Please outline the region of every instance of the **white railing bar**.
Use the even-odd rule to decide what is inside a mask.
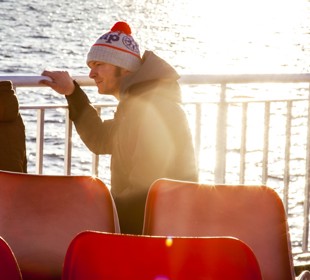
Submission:
[[[186,75],[181,75],[179,80],[180,84],[202,84],[245,83],[310,83],[310,73],[302,73],[300,74],[236,74],[230,75],[224,74],[214,75],[208,74]],[[45,86],[39,83],[42,79],[46,79],[50,80],[51,79],[45,76],[16,75],[12,76],[0,75],[0,81],[8,80],[12,81],[15,87],[41,87]],[[85,76],[72,76],[81,86],[94,86],[95,84],[93,80],[88,77],[89,76],[83,75]]]
[[[46,104],[36,105],[32,104],[28,105],[24,104],[20,104],[20,109],[24,110],[31,109],[68,109],[68,105],[66,104]],[[95,108],[107,107],[106,108],[113,106],[115,106],[118,104],[115,102],[102,102],[104,103],[100,103],[92,104]]]
[[[310,82],[310,73],[304,73],[306,74],[300,73],[302,74],[232,74],[226,75],[228,74],[210,75],[181,75],[179,82],[183,84],[220,84],[227,83],[225,84],[232,83],[297,83]]]
[[[36,152],[36,173],[38,174],[42,174],[43,172],[43,155],[44,135],[44,123],[45,113],[45,109],[39,109],[37,112],[37,125]]]
[[[12,81],[13,85],[16,87],[45,87],[45,85],[41,84],[40,83],[41,80],[47,80],[51,81],[50,77],[44,76],[16,75],[12,76],[8,76],[0,75],[0,81],[8,80]],[[73,76],[72,78],[78,82],[81,86],[95,86],[95,82],[87,76]]]

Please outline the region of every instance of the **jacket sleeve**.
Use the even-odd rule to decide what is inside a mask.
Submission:
[[[114,120],[102,120],[97,111],[91,104],[87,96],[83,90],[79,86],[75,81],[75,88],[74,92],[69,96],[65,96],[68,102],[69,108],[69,114],[70,118],[74,123],[76,129],[80,137],[89,150],[96,154],[111,154],[111,148],[112,136],[114,129]]]

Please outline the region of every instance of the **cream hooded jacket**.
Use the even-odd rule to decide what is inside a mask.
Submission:
[[[197,171],[194,151],[191,134],[186,116],[180,104],[181,100],[180,88],[177,81],[179,77],[175,70],[163,60],[151,52],[145,52],[142,61],[142,66],[138,71],[126,77],[121,87],[120,101],[113,119],[109,120],[102,120],[82,90],[77,85],[74,93],[67,97],[69,105],[70,115],[81,138],[90,150],[96,154],[111,154],[111,191],[114,198],[138,195],[142,193],[146,195],[150,186],[156,179],[163,178],[197,181]]]

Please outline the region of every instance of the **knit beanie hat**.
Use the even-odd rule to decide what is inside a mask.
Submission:
[[[133,72],[138,70],[141,64],[141,59],[140,54],[139,47],[131,35],[131,28],[127,23],[123,22],[117,22],[112,28],[110,32],[103,34],[95,43],[91,48],[87,56],[87,64],[89,65],[90,61],[100,61],[120,67]]]

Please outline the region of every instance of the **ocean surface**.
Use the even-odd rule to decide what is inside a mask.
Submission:
[[[141,54],[146,50],[152,50],[175,67],[180,74],[231,74],[268,73],[310,73],[310,1],[304,0],[147,0],[96,1],[90,0],[77,1],[67,0],[0,0],[0,75],[40,75],[43,70],[66,70],[73,75],[88,75],[88,69],[85,62],[89,48],[99,36],[108,31],[117,20],[126,21],[130,24],[133,36],[140,46]],[[44,173],[63,174],[64,109],[47,112],[44,159]],[[24,88],[18,90],[19,105],[42,104],[66,104],[64,97],[46,88],[38,88],[28,89]],[[28,169],[30,173],[35,172],[36,140],[36,112],[23,110],[22,114],[27,130]],[[72,140],[75,146],[73,153],[73,174],[89,174],[91,157],[75,133]],[[184,100],[192,100],[198,98],[207,99],[209,95],[198,87],[194,92],[184,88]],[[96,94],[95,89],[88,89],[89,98],[94,102],[115,101]],[[102,179],[109,185],[109,169],[106,164],[110,159],[106,156],[101,156],[105,158],[100,168],[104,169]],[[301,240],[300,226],[302,222],[299,218],[293,221],[293,236]],[[300,97],[307,96],[307,89],[299,91]],[[297,198],[294,204],[299,209],[302,202]],[[276,119],[273,124],[276,128],[280,119]],[[306,110],[308,108],[297,108],[298,112]],[[241,92],[232,92],[239,96]],[[106,116],[114,112],[105,112]],[[245,89],[247,95],[252,94]],[[276,164],[271,167],[277,168]]]
[[[0,73],[17,73],[40,74],[43,69],[66,69],[76,75],[89,73],[84,61],[88,50],[100,35],[108,31],[117,20],[127,21],[131,26],[133,36],[139,44],[142,54],[145,49],[154,51],[173,65],[181,73],[300,73],[309,71],[310,29],[310,2],[306,0],[199,0],[182,0],[178,1],[168,0],[72,1],[66,0],[0,0],[0,44],[1,66]]]

